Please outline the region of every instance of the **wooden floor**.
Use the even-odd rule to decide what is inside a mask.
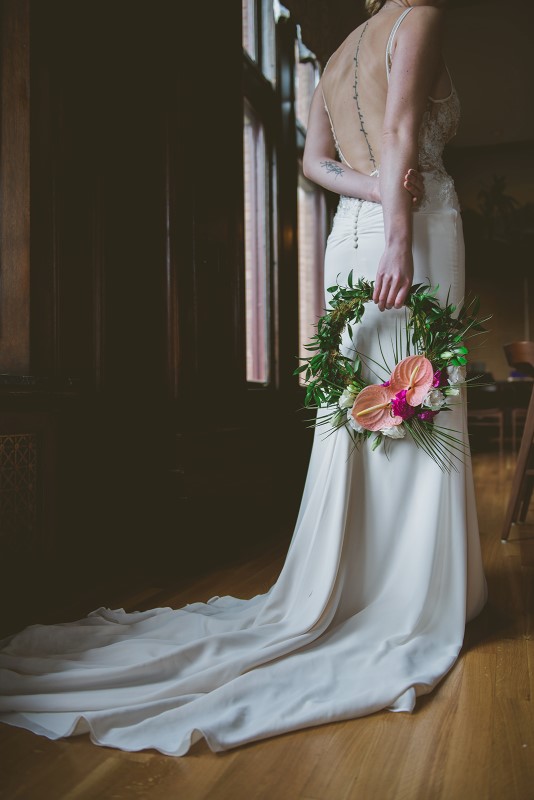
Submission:
[[[413,715],[382,712],[365,718],[319,726],[214,755],[202,741],[196,744],[185,758],[166,757],[154,751],[134,754],[93,746],[86,736],[55,742],[0,724],[0,797],[21,800],[129,800],[133,798],[201,800],[481,800],[528,800],[534,797],[534,650],[533,627],[534,585],[534,525],[513,529],[509,544],[500,542],[500,528],[514,458],[490,453],[473,456],[484,559],[489,586],[489,603],[481,615],[468,625],[464,647],[458,662],[433,693],[419,699]],[[117,598],[118,604],[131,610],[164,604],[176,607],[220,593],[246,597],[267,590],[279,573],[285,555],[282,546],[246,562],[207,575],[179,591],[141,585],[137,593]]]

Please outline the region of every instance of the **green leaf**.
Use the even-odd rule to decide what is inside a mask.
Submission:
[[[371,447],[372,452],[373,451],[381,444],[382,440],[382,434],[378,434],[375,438]]]

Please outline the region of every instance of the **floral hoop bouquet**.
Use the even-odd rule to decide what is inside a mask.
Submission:
[[[467,349],[464,340],[485,331],[483,325],[490,317],[478,320],[479,298],[458,307],[448,302],[442,307],[436,297],[439,286],[419,284],[413,286],[406,301],[404,327],[396,327],[393,345],[394,365],[387,363],[379,336],[378,341],[383,363],[367,358],[355,349],[353,358],[343,355],[340,349],[344,329],[353,338],[353,325],[361,322],[367,302],[371,301],[375,283],[360,279],[354,285],[352,271],[348,277],[348,286],[337,285],[329,288],[331,309],[318,320],[316,333],[306,349],[313,352],[293,374],[305,373],[307,385],[305,404],[307,408],[331,408],[330,412],[313,421],[315,426],[329,424],[335,429],[345,427],[357,446],[374,435],[372,449],[408,435],[444,470],[449,471],[466,451],[466,443],[453,434],[460,432],[436,423],[436,416],[451,409],[451,398],[459,395],[461,387],[466,384]],[[376,368],[390,377],[378,383],[370,383],[361,376],[364,365],[379,378]]]

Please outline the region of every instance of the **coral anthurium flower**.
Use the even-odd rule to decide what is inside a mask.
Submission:
[[[380,385],[369,385],[361,390],[354,403],[351,414],[355,421],[364,428],[368,430],[375,431],[394,425],[399,425],[402,421],[402,417],[398,416],[392,416],[392,412],[391,399],[392,395],[389,387],[384,387]]]
[[[434,370],[430,361],[425,357],[421,355],[415,355],[405,358],[397,364],[392,374],[389,388],[393,396],[402,390],[406,390],[406,394],[405,398],[407,403],[412,406],[420,405],[431,387],[434,379]]]

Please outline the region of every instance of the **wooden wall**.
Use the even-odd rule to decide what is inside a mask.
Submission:
[[[291,532],[304,477],[310,438],[297,412],[303,397],[291,372],[297,351],[296,278],[296,156],[280,182],[286,202],[281,204],[278,275],[277,349],[280,354],[278,378],[271,387],[251,389],[245,381],[242,192],[242,93],[241,6],[237,1],[189,6],[187,23],[180,5],[170,0],[114,0],[51,0],[26,4],[5,0],[2,5],[3,36],[20,61],[30,47],[31,108],[13,100],[3,81],[4,127],[17,115],[27,116],[23,137],[10,144],[17,159],[31,138],[30,242],[29,286],[23,257],[15,287],[26,308],[21,315],[23,332],[3,329],[0,374],[1,435],[35,433],[37,452],[37,532],[26,556],[17,555],[5,542],[3,557],[12,555],[12,577],[31,594],[44,585],[75,585],[146,568],[178,578]],[[5,236],[10,217],[4,213],[2,277],[10,276],[12,248]],[[280,121],[276,126],[281,168],[288,151],[283,145],[291,136]],[[22,357],[14,363],[5,342],[16,337]],[[22,157],[22,207],[27,160]],[[23,34],[9,34],[9,25],[23,26]]]
[[[30,133],[29,112],[30,71],[29,14],[29,0],[4,0],[2,16],[0,20],[0,176],[0,207],[2,211],[2,223],[0,227],[0,350],[2,357],[2,368],[24,373],[29,367],[29,233],[30,189],[29,138]]]

